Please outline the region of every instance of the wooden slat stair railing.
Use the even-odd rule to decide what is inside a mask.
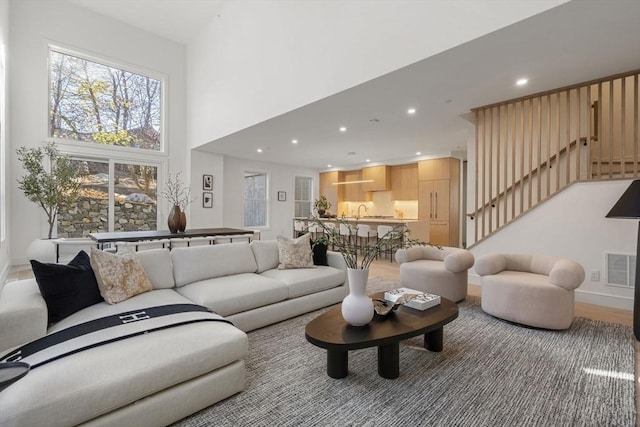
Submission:
[[[474,109],[476,126],[475,161],[468,164],[468,176],[475,175],[475,196],[471,211],[467,213],[467,227],[473,227],[475,237],[467,235],[469,248],[573,183],[582,181],[595,180],[640,178],[640,69],[627,72]]]
[[[489,206],[494,207],[499,200],[503,200],[506,196],[515,191],[529,180],[533,178],[542,170],[546,169],[548,164],[550,169],[552,164],[556,162],[556,158],[564,154],[569,150],[575,149],[577,144],[578,144],[578,140],[572,140],[568,147],[564,147],[560,150],[559,155],[554,154],[549,159],[544,161],[535,169],[521,178],[508,188],[497,195],[488,203],[472,212],[466,214],[469,218],[473,220],[477,213],[482,212],[482,209],[488,208]],[[585,146],[587,145],[587,137],[581,137],[579,142]],[[596,137],[591,137],[592,141]]]

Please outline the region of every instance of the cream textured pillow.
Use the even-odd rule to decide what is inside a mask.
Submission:
[[[96,278],[100,292],[105,301],[110,304],[115,304],[126,300],[134,296],[151,290],[152,286],[148,278],[141,261],[132,253],[121,255],[112,254],[95,248],[91,248],[91,258],[90,262]]]
[[[310,234],[306,234],[296,239],[289,239],[282,236],[277,236],[277,240],[279,256],[279,262],[278,269],[283,269],[306,268],[314,267],[310,240],[311,236]]]

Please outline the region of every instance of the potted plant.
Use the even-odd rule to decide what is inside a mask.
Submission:
[[[35,203],[43,209],[47,217],[49,227],[47,236],[48,240],[52,238],[54,226],[58,214],[61,208],[72,205],[78,199],[80,188],[80,182],[77,169],[73,164],[69,156],[61,154],[54,143],[49,143],[45,146],[32,148],[21,147],[16,150],[18,159],[27,173],[18,180],[18,188],[23,191],[27,199]]]
[[[325,221],[314,220],[323,230],[323,242],[328,246],[341,253],[346,263],[349,287],[349,293],[342,303],[342,315],[347,322],[354,326],[364,326],[370,322],[374,314],[374,309],[372,301],[366,294],[366,288],[370,264],[384,251],[393,252],[398,249],[419,245],[425,245],[436,246],[418,240],[409,238],[410,231],[405,223],[394,226],[385,236],[379,236],[375,242],[360,247],[360,254],[358,253],[357,238],[358,220],[347,222],[343,215],[333,227],[327,226]],[[340,225],[344,225],[352,232],[346,239],[339,233]]]
[[[324,195],[321,195],[319,198],[314,201],[314,208],[317,212],[320,217],[324,216],[326,212],[332,205]]]
[[[174,233],[186,230],[186,215],[185,211],[187,206],[195,200],[191,195],[190,187],[184,185],[180,177],[181,170],[174,175],[174,178],[170,172],[162,195],[172,206],[167,219],[168,227],[171,232]]]

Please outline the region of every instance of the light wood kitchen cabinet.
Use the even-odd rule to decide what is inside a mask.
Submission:
[[[458,246],[456,245],[449,245],[449,238],[450,230],[448,222],[438,221],[429,221],[429,242],[435,245],[446,246]]]
[[[339,201],[348,201],[352,202],[363,201],[370,201],[372,198],[371,193],[364,191],[362,183],[357,183],[353,184],[343,184],[338,186],[343,188],[343,198]],[[342,172],[342,182],[358,181],[362,181],[362,170],[355,170],[353,171],[346,171]]]
[[[438,159],[426,160],[418,162],[418,173],[420,181],[440,179],[449,179],[451,172],[451,161],[457,161],[457,159],[450,158],[440,158]]]
[[[390,166],[381,165],[379,166],[366,167],[362,169],[362,180],[366,181],[369,180],[373,181],[362,183],[362,191],[386,191],[391,189],[391,177]]]
[[[331,171],[329,172],[324,172],[319,174],[319,187],[320,195],[324,195],[328,199],[331,204],[331,208],[329,210],[332,212],[336,212],[338,208],[338,204],[342,199],[342,193],[344,186],[334,184],[340,182],[343,178],[340,171]]]
[[[444,246],[459,246],[460,212],[460,160],[452,158],[436,160],[446,160],[446,166],[441,163],[422,168],[423,175],[420,175],[420,166],[423,162],[419,162],[419,176],[441,176],[444,170],[448,171],[448,176],[444,178],[425,180],[420,180],[419,184],[418,207],[418,213],[419,219],[428,221],[429,227],[429,241],[433,244]]]
[[[449,180],[434,180],[430,181],[420,181],[419,186],[419,192],[423,201],[422,206],[426,208],[421,212],[424,217],[420,219],[433,220],[448,221],[450,210]]]
[[[391,182],[392,200],[400,200],[405,201],[418,199],[418,166],[417,162],[412,164],[391,166]]]

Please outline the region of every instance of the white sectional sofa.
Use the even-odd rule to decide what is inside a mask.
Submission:
[[[32,369],[28,374],[0,392],[0,426],[49,426],[100,425],[162,426],[183,418],[244,389],[244,359],[249,348],[245,332],[341,301],[347,295],[346,266],[340,254],[328,251],[328,266],[278,271],[278,247],[276,241],[255,241],[250,244],[240,243],[169,249],[157,249],[136,253],[154,289],[113,305],[102,302],[80,310],[52,325],[47,326],[47,307],[34,278],[7,283],[0,294],[0,359],[14,348],[36,339],[79,324],[106,316],[172,304],[196,304],[208,307],[234,324],[218,321],[203,321],[166,328],[87,349]]]

